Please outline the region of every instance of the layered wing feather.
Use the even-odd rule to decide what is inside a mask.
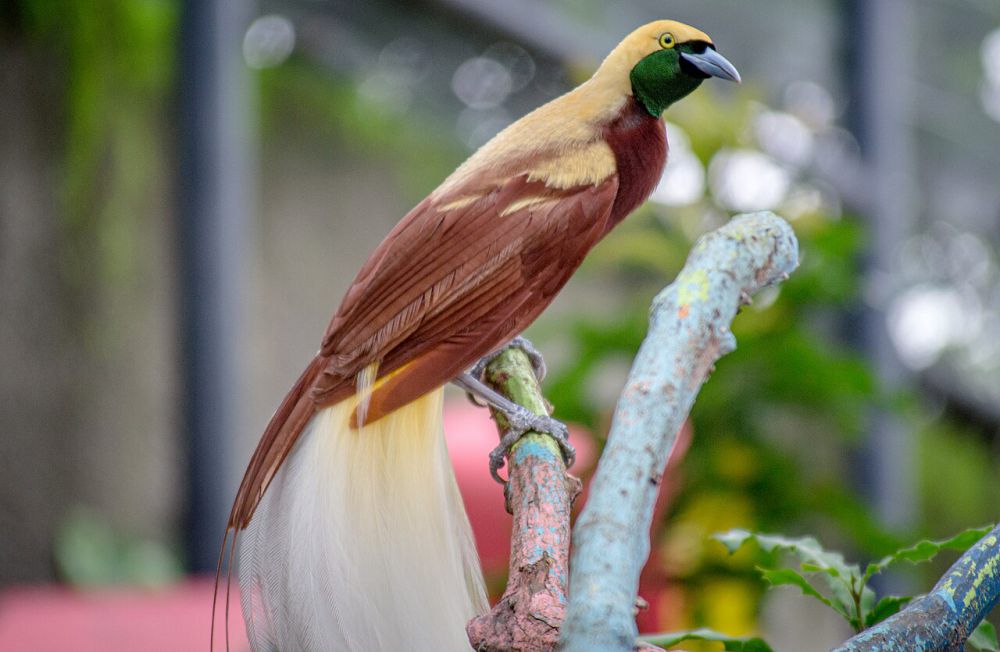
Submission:
[[[265,490],[315,410],[348,397],[356,392],[356,379],[363,370],[377,368],[377,382],[366,414],[371,422],[454,378],[484,355],[504,344],[530,324],[554,297],[604,231],[619,185],[613,167],[602,181],[552,188],[526,167],[502,177],[466,174],[463,182],[418,204],[386,237],[359,272],[325,334],[321,349],[270,422],[245,473],[230,518],[230,527],[245,528]]]
[[[366,366],[378,361],[380,376],[390,373],[447,343],[460,340],[470,347],[454,360],[455,369],[462,370],[489,351],[503,344],[505,332],[490,336],[498,321],[513,317],[510,336],[524,329],[563,285],[602,232],[618,185],[613,175],[601,183],[563,189],[553,188],[522,173],[499,181],[476,195],[458,192],[424,202],[412,211],[377,249],[371,260],[376,262],[362,270],[330,324],[320,353],[329,360],[313,391],[317,401],[335,400],[352,387],[352,379]],[[435,386],[451,380],[454,374],[437,378]],[[530,314],[519,307],[531,302]]]

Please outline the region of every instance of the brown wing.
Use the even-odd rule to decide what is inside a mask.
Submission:
[[[329,361],[312,391],[317,402],[335,401],[352,392],[356,375],[369,364],[378,361],[379,376],[421,361],[420,383],[409,377],[406,400],[369,413],[373,419],[450,380],[481,357],[526,328],[553,298],[603,232],[618,187],[614,176],[599,184],[556,190],[523,174],[509,178],[476,197],[462,196],[426,200],[412,211],[380,245],[352,285],[325,336],[321,352]],[[417,371],[408,369],[396,385]]]
[[[521,175],[507,179],[476,195],[466,186],[446,198],[427,199],[412,210],[391,232],[363,266],[331,322],[320,350],[270,421],[248,465],[231,512],[229,527],[245,528],[270,482],[316,409],[354,394],[357,373],[375,361],[380,376],[400,369],[373,394],[367,414],[371,421],[442,385],[526,328],[543,311],[602,234],[619,185],[614,175],[599,184],[557,190]]]

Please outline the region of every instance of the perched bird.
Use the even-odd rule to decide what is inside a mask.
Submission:
[[[668,150],[662,112],[712,76],[739,81],[738,73],[701,30],[673,21],[656,21],[634,31],[611,52],[588,81],[515,122],[482,147],[401,220],[364,263],[328,327],[320,349],[272,417],[247,468],[233,506],[227,532],[239,537],[239,583],[249,639],[254,651],[440,651],[469,649],[464,624],[487,606],[478,559],[444,444],[441,419],[443,386],[525,329],[553,299],[592,247],[649,195],[661,176]]]

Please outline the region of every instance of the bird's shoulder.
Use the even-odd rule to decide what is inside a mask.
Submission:
[[[457,197],[474,195],[478,191],[486,191],[507,179],[522,175],[532,181],[539,181],[549,188],[566,189],[600,184],[617,173],[615,154],[606,138],[606,127],[620,112],[627,98],[584,85],[536,109],[504,129],[471,156],[430,195],[433,202],[454,201]]]
[[[475,192],[458,192],[435,202],[429,197],[418,205],[390,232],[365,263],[348,290],[325,335],[321,350],[323,355],[348,355],[354,367],[356,356],[382,348],[413,329],[431,313],[496,279],[505,278],[515,287],[524,287],[525,278],[542,272],[532,252],[549,243],[570,251],[587,249],[603,229],[618,189],[614,175],[601,182],[563,189],[551,187],[522,173],[479,189],[480,183],[471,183],[467,188],[476,187]],[[492,296],[500,301],[505,292],[495,291]]]

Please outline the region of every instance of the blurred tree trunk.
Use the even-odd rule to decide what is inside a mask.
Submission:
[[[16,23],[3,25],[0,34],[0,314],[4,317],[0,330],[0,530],[0,584],[51,579],[55,576],[54,545],[61,525],[75,507],[88,507],[109,528],[128,537],[169,541],[177,525],[179,456],[176,436],[173,303],[170,269],[169,190],[158,167],[164,165],[163,97],[139,92],[103,70],[101,101],[117,103],[118,113],[108,114],[96,103],[97,118],[84,126],[95,145],[74,169],[69,162],[69,123],[80,120],[80,97],[72,97],[72,84],[79,82],[81,52],[66,49],[59,36],[31,34]],[[66,191],[82,181],[83,194]],[[107,261],[116,255],[117,265],[109,274]],[[149,158],[136,162],[136,147]],[[106,219],[113,212],[125,220]]]
[[[50,552],[58,516],[51,506],[65,504],[72,492],[71,460],[52,455],[66,444],[66,430],[76,413],[71,380],[79,363],[71,355],[72,328],[58,298],[65,294],[58,265],[60,236],[55,192],[57,142],[50,126],[56,123],[57,90],[43,64],[31,58],[25,45],[6,38],[0,42],[0,180],[0,366],[0,494],[0,533],[0,584],[51,577]]]

